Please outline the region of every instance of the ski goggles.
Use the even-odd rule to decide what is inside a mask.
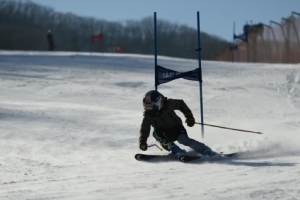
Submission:
[[[161,107],[162,97],[160,96],[158,100],[156,102],[152,102],[146,101],[144,98],[143,105],[145,110],[152,110],[158,108],[159,111]]]

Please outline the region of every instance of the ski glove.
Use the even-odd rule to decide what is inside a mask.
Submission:
[[[185,113],[186,121],[185,121],[189,127],[193,127],[195,123],[195,120],[192,113],[190,112],[186,114]]]
[[[148,147],[147,142],[147,138],[143,136],[140,136],[139,141],[139,146],[142,151],[146,151],[147,149],[147,145]]]

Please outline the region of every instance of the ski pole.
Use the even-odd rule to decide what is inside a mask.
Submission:
[[[194,123],[196,124],[208,126],[219,128],[227,129],[237,131],[248,132],[251,133],[262,134],[264,133],[260,132],[245,130],[239,129],[226,127],[214,125],[208,124],[204,124],[197,122]]]
[[[164,150],[161,148],[156,144],[150,144],[152,145],[148,145],[147,147],[151,147],[155,146],[162,151]]]

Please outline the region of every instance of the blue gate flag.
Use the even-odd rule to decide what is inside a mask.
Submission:
[[[182,78],[188,80],[194,81],[198,81],[202,82],[202,80],[199,80],[199,68],[196,69],[191,71],[183,72],[178,72],[173,70],[167,69],[158,65],[156,65],[156,70],[155,70],[157,74],[157,78],[155,81],[155,85],[158,85],[166,83],[172,81],[176,79]]]
[[[236,35],[234,34],[233,40],[234,39],[239,39],[245,42],[248,42],[248,34],[246,33],[242,33],[244,34]]]

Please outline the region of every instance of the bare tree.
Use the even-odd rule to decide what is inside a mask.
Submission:
[[[48,50],[47,46],[46,35],[48,30],[51,29],[53,33],[53,37],[56,46],[56,50],[63,51],[90,51],[89,47],[92,34],[103,34],[104,38],[101,45],[95,45],[94,51],[113,52],[115,48],[120,46],[124,47],[126,53],[153,54],[154,50],[154,38],[153,31],[154,23],[152,17],[147,17],[138,21],[130,20],[123,23],[119,22],[110,22],[103,20],[78,16],[71,13],[59,13],[48,7],[41,6],[35,3],[28,1],[25,2],[12,0],[0,0],[0,49],[23,50]],[[198,58],[194,50],[197,45],[197,30],[184,25],[174,24],[164,20],[157,20],[157,26],[158,42],[160,55],[188,58]],[[203,53],[203,59],[212,59],[217,56],[228,42],[217,37],[201,32],[201,38]]]

